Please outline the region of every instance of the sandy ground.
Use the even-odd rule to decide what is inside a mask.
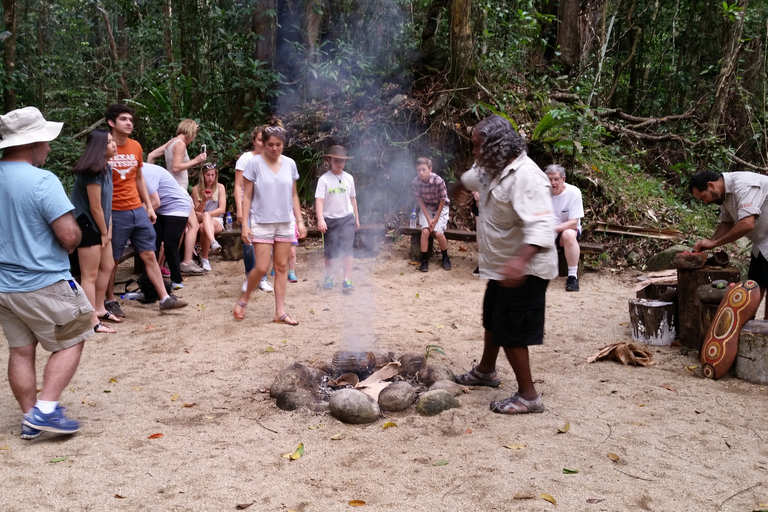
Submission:
[[[209,276],[188,279],[180,296],[191,303],[187,309],[161,316],[155,307],[122,301],[129,318],[116,335],[100,335],[87,343],[81,365],[61,401],[84,426],[80,433],[71,437],[46,434],[32,442],[19,439],[21,414],[7,384],[0,386],[0,462],[2,510],[234,510],[237,504],[254,503],[250,511],[338,511],[350,509],[349,500],[364,500],[366,509],[383,511],[526,510],[612,511],[753,510],[768,501],[768,426],[765,421],[766,389],[730,378],[709,382],[685,369],[698,361],[674,346],[655,349],[656,366],[635,369],[613,362],[586,363],[587,358],[609,343],[629,340],[627,299],[632,298],[633,275],[604,272],[581,276],[581,293],[564,293],[564,279],[553,280],[548,291],[546,343],[532,350],[533,373],[548,409],[544,414],[513,417],[490,413],[488,403],[514,393],[515,382],[507,361],[498,361],[504,381],[500,389],[473,388],[459,399],[463,407],[432,417],[420,417],[414,410],[386,415],[371,425],[355,426],[306,411],[279,411],[265,392],[280,368],[289,363],[328,360],[335,350],[373,346],[401,352],[423,351],[427,344],[440,344],[447,354],[435,359],[459,372],[468,369],[481,352],[481,301],[485,285],[470,275],[475,263],[471,246],[452,244],[454,270],[449,273],[435,267],[425,275],[408,264],[406,241],[385,243],[378,258],[356,260],[354,296],[322,289],[322,252],[316,245],[299,248],[298,284],[289,284],[287,308],[302,324],[295,328],[271,323],[274,304],[271,294],[255,293],[244,322],[236,323],[230,315],[242,280],[242,263],[216,261]],[[292,462],[280,456],[304,443],[304,456]],[[516,493],[531,494],[535,499],[512,500]],[[539,497],[543,493],[553,496],[556,506]],[[347,435],[342,441],[330,440],[337,432]],[[382,429],[386,421],[396,422],[397,428]],[[608,458],[609,451],[621,457],[617,463]],[[5,365],[8,350],[1,350],[0,359]],[[557,433],[569,421],[570,431]],[[526,445],[513,451],[504,445]]]

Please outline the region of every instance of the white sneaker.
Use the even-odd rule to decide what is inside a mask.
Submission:
[[[272,292],[273,288],[266,278],[263,278],[260,282],[258,286],[258,288],[266,292]]]
[[[201,266],[204,271],[211,271],[212,269],[211,267],[208,259],[201,259]]]
[[[215,240],[213,240],[210,247],[211,251],[210,251],[212,255],[215,255],[221,252],[222,248],[220,244]]]
[[[173,282],[171,283],[172,289],[173,290],[179,290],[184,288],[184,287],[183,283],[179,283]]]
[[[248,283],[248,279],[246,278],[243,283],[241,289],[241,290],[243,293],[247,291]]]

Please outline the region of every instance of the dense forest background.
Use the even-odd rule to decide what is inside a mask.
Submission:
[[[542,166],[556,161],[569,169],[569,181],[583,188],[588,210],[586,227],[596,234],[598,223],[679,228],[688,239],[712,227],[713,212],[691,201],[686,181],[696,169],[768,171],[767,69],[768,2],[696,0],[335,0],[3,0],[2,80],[4,111],[33,104],[49,119],[66,122],[63,134],[54,144],[48,165],[67,184],[72,181],[67,171],[82,150],[86,132],[100,125],[106,105],[121,100],[137,109],[137,137],[147,152],[170,138],[181,118],[196,118],[203,128],[190,153],[194,156],[204,142],[229,183],[235,158],[248,147],[249,130],[273,116],[283,119],[292,135],[286,153],[298,161],[302,177],[300,191],[308,207],[312,204],[315,177],[324,149],[335,143],[346,145],[355,157],[347,167],[356,177],[363,222],[397,222],[412,206],[410,186],[416,156],[432,156],[439,172],[451,182],[472,163],[468,129],[484,116],[497,112],[509,118],[529,142],[530,154]],[[468,211],[459,207],[453,216],[457,225],[472,229]],[[628,254],[636,242],[623,242],[622,251]]]

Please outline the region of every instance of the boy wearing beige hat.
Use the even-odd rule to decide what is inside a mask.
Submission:
[[[342,288],[345,293],[355,290],[350,277],[353,263],[353,249],[355,233],[360,227],[354,180],[350,174],[344,171],[346,161],[350,159],[344,147],[336,145],[331,147],[323,157],[331,168],[319,178],[316,190],[316,212],[318,228],[324,235],[325,276],[324,289],[334,288],[333,275],[334,262],[339,256],[342,260],[343,278]]]

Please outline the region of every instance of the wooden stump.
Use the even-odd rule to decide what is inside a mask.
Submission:
[[[705,266],[704,268],[692,270],[686,269],[678,269],[678,282],[677,286],[678,298],[678,337],[684,346],[696,350],[700,349],[707,331],[702,325],[701,308],[701,303],[696,294],[698,287],[719,279],[734,283],[740,280],[739,270],[733,266],[721,268]]]
[[[226,261],[238,261],[243,259],[242,243],[241,236],[241,231],[233,229],[229,231],[221,231],[215,237],[222,247],[222,259]]]
[[[675,337],[675,306],[674,302],[652,301],[637,299],[629,300],[629,308],[632,336],[633,340],[653,345],[670,345]]]
[[[700,308],[700,323],[703,333],[707,333],[716,314],[719,308],[719,304],[701,303]]]
[[[737,356],[734,368],[735,376],[740,379],[759,384],[768,384],[768,320],[751,320],[745,324],[741,331]]]

